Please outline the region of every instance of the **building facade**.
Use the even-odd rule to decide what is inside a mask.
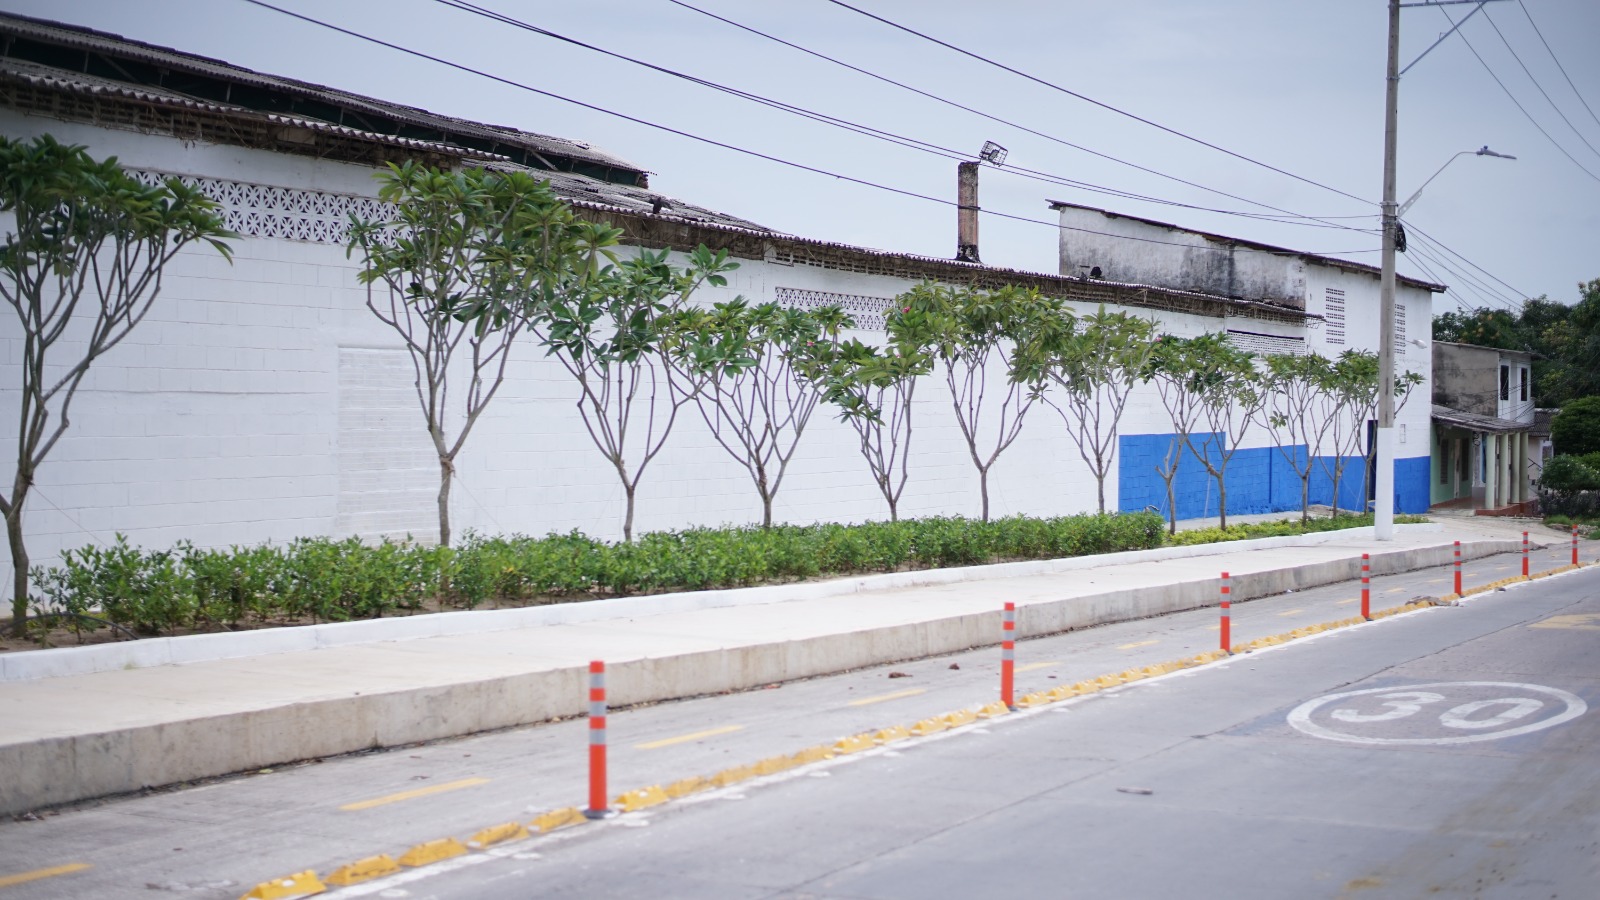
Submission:
[[[1543,444],[1535,439],[1536,413],[1532,390],[1531,357],[1528,353],[1440,341],[1434,343],[1434,385],[1432,414],[1433,474],[1432,496],[1434,505],[1477,509],[1481,514],[1521,514],[1528,511],[1532,498],[1531,481],[1543,467]]]

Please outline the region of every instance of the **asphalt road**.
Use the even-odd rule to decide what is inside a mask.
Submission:
[[[1464,605],[1403,615],[956,731],[894,745],[325,895],[397,897],[947,897],[1029,895],[1092,897],[1595,897],[1600,879],[1600,728],[1591,712],[1557,721],[1600,696],[1600,570],[1592,569],[1469,599]],[[584,722],[579,720],[311,764],[0,824],[0,898],[236,896],[265,877],[338,864],[582,802]],[[998,655],[990,650],[612,714],[613,792],[673,780],[992,700]],[[1023,691],[1189,655],[1215,646],[1215,612],[1199,611],[1021,643],[1018,682]],[[1239,604],[1234,611],[1235,641],[1355,614],[1353,583]],[[1447,573],[1436,570],[1374,580],[1375,607],[1448,591]],[[1468,564],[1468,585],[1516,574],[1514,555]],[[62,871],[7,885],[14,874]],[[1551,551],[1534,568],[1562,561]]]

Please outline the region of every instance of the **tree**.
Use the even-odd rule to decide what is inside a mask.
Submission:
[[[988,521],[990,509],[988,477],[999,456],[1018,438],[1026,414],[1045,388],[1041,375],[1015,358],[1015,349],[1036,339],[1039,329],[1054,327],[1071,315],[1057,299],[1041,296],[1037,291],[1009,286],[990,291],[925,283],[900,296],[896,302],[903,312],[917,312],[927,316],[926,346],[916,348],[931,355],[943,371],[958,424],[979,477],[982,521]],[[993,399],[988,382],[995,369],[1003,370],[1007,382],[997,411],[986,425],[983,407]]]
[[[761,502],[763,528],[771,528],[773,502],[811,416],[822,396],[825,377],[840,331],[855,324],[839,307],[831,306],[812,311],[781,307],[773,302],[751,306],[742,298],[707,309],[681,310],[665,326],[691,380],[691,394],[715,441],[747,470]]]
[[[1332,361],[1316,353],[1304,355],[1285,354],[1266,358],[1265,389],[1267,400],[1262,417],[1281,455],[1296,473],[1301,483],[1302,521],[1309,521],[1309,481],[1335,419],[1339,399],[1334,386],[1334,369]],[[1298,454],[1301,447],[1306,451],[1303,458]]]
[[[1040,329],[1044,339],[1033,342],[1019,356],[1032,357],[1031,363],[1061,390],[1045,395],[1045,402],[1060,415],[1082,458],[1096,477],[1099,513],[1106,512],[1105,482],[1116,453],[1120,422],[1132,389],[1142,378],[1155,347],[1154,322],[1124,312],[1108,313],[1102,305],[1096,313],[1080,320],[1074,329],[1071,320],[1063,319],[1065,327]]]
[[[1199,423],[1205,427],[1206,435],[1197,448],[1192,431],[1185,436],[1185,442],[1208,473],[1218,482],[1220,527],[1227,529],[1227,467],[1242,445],[1250,426],[1260,414],[1267,400],[1266,386],[1252,354],[1234,347],[1224,334],[1210,333],[1190,340],[1192,366],[1188,385],[1195,395]]]
[[[875,483],[887,503],[891,521],[898,521],[898,505],[909,476],[909,451],[912,432],[912,404],[918,379],[932,371],[933,359],[923,348],[929,345],[926,313],[903,308],[890,311],[886,318],[887,345],[881,350],[853,339],[838,346],[828,370],[824,399],[839,408],[839,414],[857,433],[860,451],[868,464]]]
[[[19,423],[16,465],[10,494],[0,497],[13,564],[12,626],[19,635],[28,610],[29,558],[25,543],[24,510],[41,465],[70,426],[71,405],[93,362],[114,348],[142,322],[159,295],[166,266],[185,247],[199,242],[232,259],[224,238],[231,237],[212,199],[172,177],[148,187],[123,170],[114,157],[95,161],[82,146],[60,144],[48,135],[24,142],[0,136],[0,211],[12,214],[0,254],[0,293],[19,318]]]
[[[1565,455],[1582,455],[1600,451],[1600,396],[1591,396],[1578,399],[1565,404],[1551,422],[1551,436],[1556,452]]]
[[[1322,465],[1332,482],[1332,515],[1337,518],[1339,511],[1339,490],[1345,465],[1350,457],[1359,456],[1363,461],[1363,498],[1370,494],[1370,475],[1375,447],[1367,442],[1367,424],[1376,418],[1379,393],[1378,360],[1375,353],[1351,349],[1344,351],[1332,364],[1330,385],[1335,399],[1333,415],[1334,421],[1329,430],[1329,439],[1335,453],[1331,459],[1323,458]],[[1396,415],[1402,410],[1413,389],[1424,380],[1418,372],[1395,372]]]
[[[1434,317],[1432,328],[1434,340],[1513,350],[1523,349],[1524,341],[1517,317],[1503,309],[1490,309],[1486,307],[1472,310],[1445,312]]]
[[[1175,535],[1177,516],[1174,482],[1199,414],[1199,392],[1194,383],[1202,371],[1203,356],[1196,351],[1193,340],[1163,335],[1157,338],[1144,373],[1145,381],[1154,381],[1160,398],[1173,426],[1173,437],[1157,470],[1165,483],[1170,533]]]
[[[450,545],[449,501],[456,460],[475,424],[502,385],[513,344],[526,326],[533,299],[616,240],[613,233],[580,223],[546,183],[519,172],[497,172],[474,168],[446,171],[409,162],[378,173],[380,199],[391,205],[393,216],[385,221],[352,220],[347,255],[360,251],[364,260],[357,278],[367,286],[367,308],[399,336],[414,366],[416,395],[440,468],[440,485],[437,497],[440,546]],[[465,390],[452,393],[452,381],[465,376]]]
[[[724,249],[714,253],[702,245],[690,254],[690,267],[678,270],[668,262],[668,251],[643,251],[619,264],[581,267],[558,289],[547,291],[530,324],[534,335],[578,383],[577,407],[588,434],[616,473],[625,495],[624,540],[632,541],[638,487],[647,468],[665,444],[682,406],[692,398],[692,387],[679,357],[663,344],[672,338],[664,326],[701,285],[726,286],[723,273],[737,268]]]

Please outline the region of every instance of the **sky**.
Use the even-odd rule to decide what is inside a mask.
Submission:
[[[1054,273],[1059,241],[1050,200],[1082,204],[1301,250],[1378,264],[1387,15],[1384,0],[988,0],[848,0],[856,7],[1039,79],[1030,80],[824,0],[582,0],[559,3],[471,0],[504,16],[664,68],[973,157],[988,140],[1007,147],[1006,167],[982,172],[980,255],[990,265]],[[805,237],[938,257],[955,254],[955,159],[845,131],[431,0],[269,0],[276,6],[661,127],[642,124],[385,48],[240,0],[0,0],[0,9],[67,22],[442,113],[588,142],[649,170],[654,190]],[[1403,201],[1457,152],[1486,146],[1517,160],[1462,155],[1440,173],[1404,218],[1412,249],[1400,259],[1400,273],[1452,285],[1437,309],[1515,305],[1524,296],[1576,302],[1578,282],[1600,278],[1600,60],[1590,49],[1600,30],[1600,4],[1589,0],[1495,0],[1403,75],[1399,106],[1398,200]],[[1404,9],[1400,60],[1412,61],[1473,5]],[[995,121],[854,72],[697,12],[684,3],[1008,122]],[[820,170],[823,175],[712,144],[708,140]]]

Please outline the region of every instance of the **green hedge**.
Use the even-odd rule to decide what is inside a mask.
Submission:
[[[484,604],[519,605],[676,591],[738,587],[832,575],[969,565],[1008,560],[1058,558],[1162,546],[1164,519],[1152,513],[1047,518],[1012,517],[987,523],[956,517],[867,524],[695,529],[647,534],[634,544],[600,542],[576,532],[542,538],[467,536],[459,548],[437,548],[399,542],[366,545],[357,540],[300,539],[283,545],[204,550],[183,543],[171,550],[152,551],[130,546],[121,534],[110,548],[87,547],[63,554],[62,566],[32,571],[42,595],[36,611],[91,614],[145,634],[202,631],[304,621],[343,621],[432,608],[471,608]]]
[[[1315,518],[1306,523],[1293,519],[1230,526],[1226,529],[1210,528],[1182,531],[1168,539],[1171,545],[1188,545],[1332,531],[1374,525],[1373,514],[1358,515],[1340,515],[1337,519],[1327,518]],[[1426,517],[1419,516],[1397,515],[1394,520],[1396,524],[1411,524],[1428,522]]]

